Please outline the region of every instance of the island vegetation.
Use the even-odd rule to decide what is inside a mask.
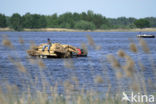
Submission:
[[[57,13],[50,15],[44,15],[27,13],[23,15],[21,15],[17,13],[15,13],[11,16],[7,16],[4,14],[0,13],[0,28],[9,28],[17,31],[21,31],[24,29],[30,29],[57,28],[73,29],[86,30],[93,30],[98,29],[102,30],[115,29],[127,29],[146,28],[155,28],[156,26],[156,17],[149,17],[137,19],[132,17],[127,18],[125,17],[111,18],[107,18],[104,16],[100,14],[94,13],[93,11],[89,10],[90,11],[79,13],[74,12],[76,13],[67,12],[63,14],[58,15]]]

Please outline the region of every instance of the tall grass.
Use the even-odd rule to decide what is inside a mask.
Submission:
[[[5,87],[7,88],[0,88],[0,104],[130,104],[130,102],[126,101],[122,101],[122,92],[124,91],[128,92],[130,91],[139,92],[142,94],[148,94],[147,85],[151,85],[150,89],[151,88],[155,89],[155,83],[150,80],[149,78],[148,82],[144,81],[146,80],[143,73],[144,69],[144,66],[139,57],[138,53],[139,53],[137,45],[135,43],[131,42],[129,47],[131,52],[135,53],[138,57],[138,62],[136,63],[131,56],[126,53],[123,49],[118,49],[116,57],[112,54],[110,54],[106,55],[106,58],[107,62],[103,62],[103,58],[99,59],[101,63],[98,63],[102,66],[101,71],[102,69],[102,75],[95,75],[93,83],[96,85],[105,83],[108,87],[106,93],[96,91],[95,89],[85,89],[85,85],[81,86],[77,77],[73,74],[71,76],[71,80],[67,80],[63,82],[56,82],[53,86],[45,79],[43,79],[41,84],[39,85],[42,86],[42,90],[38,90],[36,87],[38,80],[37,75],[34,81],[34,79],[33,79],[25,66],[20,62],[16,60],[8,54],[8,59],[9,59],[11,63],[15,65],[19,72],[26,76],[28,76],[30,79],[31,86],[27,85],[27,90],[23,91],[22,91],[15,85],[6,84]],[[118,85],[117,90],[112,92],[112,88],[111,81],[112,81],[109,77],[105,77],[103,80],[103,76],[108,76],[107,70],[108,71],[109,70],[106,64],[108,62],[109,64],[113,69],[115,73]],[[45,69],[46,65],[43,61],[42,59],[38,59],[28,58],[28,62],[33,65],[37,65],[40,73],[42,77],[46,76],[41,72]],[[9,48],[11,50],[15,50],[15,49],[8,37],[4,36],[3,39],[2,43],[3,47]],[[91,36],[87,35],[88,42],[89,46],[93,47],[94,51],[97,51],[101,49],[101,47],[97,45],[94,41]],[[64,67],[73,70],[77,68],[74,65],[74,61],[71,59],[64,59]],[[147,44],[144,40],[140,39],[139,42],[139,47],[143,47],[142,48],[145,53],[146,54],[150,54],[150,51]],[[122,89],[122,83],[123,79],[127,79],[131,82],[128,87],[130,89],[126,90]],[[156,73],[155,66],[154,62],[152,58],[149,58],[151,63],[152,68],[154,73]],[[60,94],[58,90],[58,84],[62,85],[64,89],[64,92]],[[19,42],[22,46],[24,45],[24,41],[22,37],[19,38]],[[87,49],[86,45],[83,42],[82,47],[83,48]],[[35,90],[31,91],[30,87],[32,87],[33,85]],[[36,46],[32,41],[31,46],[31,47]],[[91,66],[87,66],[93,70],[95,69]],[[144,104],[146,103],[142,102],[138,104]],[[139,65],[139,69],[135,66]],[[19,59],[18,55],[15,57]],[[121,58],[123,61],[119,61]],[[94,75],[94,73],[91,74]],[[48,94],[47,92],[48,89]]]

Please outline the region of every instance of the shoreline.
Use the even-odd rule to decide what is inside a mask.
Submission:
[[[133,29],[109,29],[103,30],[99,29],[93,30],[82,30],[74,29],[60,28],[40,28],[38,29],[23,29],[23,31],[28,32],[156,32],[156,28],[147,28],[141,29],[137,28]],[[14,30],[10,28],[0,28],[0,32],[5,32],[9,31],[14,32]]]

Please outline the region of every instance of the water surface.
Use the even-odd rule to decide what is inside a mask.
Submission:
[[[46,80],[53,87],[57,82],[60,89],[60,93],[63,89],[61,83],[68,80],[71,80],[74,75],[78,78],[80,87],[83,87],[88,89],[92,88],[96,90],[106,92],[108,88],[109,84],[111,84],[113,89],[115,90],[119,84],[120,84],[123,90],[127,90],[129,83],[129,79],[127,78],[122,79],[118,84],[118,82],[115,76],[114,69],[113,70],[108,62],[107,63],[106,56],[108,54],[112,54],[116,56],[119,49],[122,49],[134,59],[137,64],[138,59],[139,57],[146,70],[142,71],[145,77],[145,80],[151,79],[155,83],[155,77],[151,66],[151,62],[149,58],[150,56],[155,63],[156,59],[156,38],[150,39],[145,39],[147,42],[151,52],[150,54],[145,54],[142,50],[138,43],[138,39],[136,38],[137,32],[0,32],[0,40],[1,44],[3,35],[7,35],[14,47],[14,49],[10,49],[0,45],[0,86],[4,87],[7,83],[18,86],[20,89],[25,90],[28,86],[32,89],[42,89],[41,85],[43,80]],[[32,65],[28,60],[26,51],[30,46],[30,42],[32,41],[39,45],[39,44],[47,42],[47,38],[51,39],[54,44],[56,42],[64,44],[69,44],[77,47],[81,47],[81,43],[85,43],[88,47],[88,57],[73,58],[74,69],[64,68],[64,61],[68,61],[70,59],[43,59],[44,64],[47,65],[45,69],[40,71],[39,67],[36,65]],[[14,64],[13,64],[8,60],[8,56],[15,57],[15,59],[20,62],[25,66],[29,76],[26,75],[18,71]],[[88,33],[95,41],[96,45],[101,46],[101,50],[96,50],[92,47],[88,45],[88,41],[86,37]],[[139,51],[137,55],[129,50],[130,38],[137,44]],[[104,80],[104,83],[98,84],[94,83],[94,80],[97,75],[101,75]],[[34,80],[37,76],[38,80],[35,87],[30,83],[30,80]],[[19,37],[22,37],[24,41],[24,45],[19,44]],[[21,60],[16,59],[17,55]],[[156,34],[156,32],[151,32],[151,34]],[[119,60],[124,62],[123,60],[117,57]],[[106,80],[109,79],[110,83]],[[139,68],[136,70],[139,71]],[[149,89],[152,90],[156,89]]]

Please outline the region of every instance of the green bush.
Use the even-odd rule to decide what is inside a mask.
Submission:
[[[141,19],[137,20],[133,23],[135,24],[137,28],[143,28],[150,27],[150,22],[148,20],[144,19]]]
[[[100,29],[110,29],[110,27],[108,25],[104,24],[103,23],[100,27]]]
[[[12,15],[10,19],[11,26],[14,30],[19,31],[21,31],[23,29],[22,24],[22,17],[17,13],[16,13]]]
[[[82,20],[80,21],[75,23],[75,27],[74,25],[75,29],[91,30],[97,29],[96,28],[96,27],[94,23]]]
[[[2,14],[0,14],[0,27],[6,27],[7,25],[6,20],[6,16]]]

